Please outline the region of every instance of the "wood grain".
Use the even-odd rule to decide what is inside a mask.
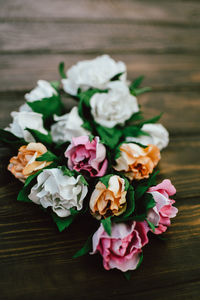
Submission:
[[[0,18],[13,18],[17,19],[38,20],[46,21],[47,20],[68,20],[75,19],[80,22],[82,20],[95,20],[99,21],[112,20],[118,21],[125,20],[129,21],[158,22],[174,22],[180,24],[199,24],[200,9],[200,5],[198,1],[176,1],[170,0],[166,1],[138,0],[133,1],[129,0],[103,0],[99,1],[85,0],[72,0],[74,1],[66,0],[59,0],[55,1],[49,0],[44,0],[39,2],[35,1],[17,0],[14,1],[10,0],[5,0],[1,2]]]
[[[152,236],[149,243],[144,250],[144,261],[128,283],[120,272],[103,270],[101,257],[97,255],[73,259],[72,256],[83,244],[93,226],[94,220],[78,220],[66,231],[59,233],[54,223],[37,205],[16,202],[17,194],[21,186],[6,169],[11,154],[5,147],[0,150],[0,236],[0,300],[69,299],[124,299],[149,299],[160,300],[199,299],[200,283],[199,235],[200,231],[200,206],[199,202],[200,190],[200,161],[199,157],[200,139],[200,124],[199,120],[200,110],[200,60],[199,56],[200,44],[199,26],[200,22],[200,2],[183,0],[172,1],[142,0],[102,0],[98,1],[86,0],[45,0],[41,1],[9,0],[0,0],[0,112],[0,127],[6,126],[10,121],[9,113],[24,102],[24,93],[33,88],[38,79],[55,80],[59,78],[57,67],[60,61],[65,61],[66,69],[80,60],[93,58],[100,54],[109,53],[115,59],[124,61],[127,65],[129,79],[133,79],[142,74],[146,75],[144,85],[152,86],[153,91],[138,98],[147,118],[165,111],[161,121],[170,131],[170,144],[162,153],[162,159],[159,165],[160,173],[158,179],[170,178],[177,189],[176,202],[179,212],[176,218],[172,220],[172,225],[165,234],[166,240],[160,240]],[[76,103],[65,96],[64,101],[68,109]]]
[[[61,22],[57,23],[53,22],[42,23],[38,22],[27,22],[21,21],[19,22],[5,22],[1,24],[0,39],[1,40],[0,49],[0,53],[12,52],[45,52],[52,53],[61,51],[64,52],[82,52],[93,51],[110,52],[114,53],[119,52],[148,52],[161,53],[166,52],[171,53],[175,52],[178,53],[183,52],[198,53],[200,49],[200,41],[199,28],[187,26],[188,27],[168,26],[158,26],[149,24],[113,23],[102,24],[94,23],[85,23],[69,22],[71,23]]]
[[[167,91],[171,90],[175,91],[180,90],[200,90],[200,59],[199,55],[173,54],[144,54],[113,54],[112,57],[117,60],[123,60],[127,65],[128,75],[128,79],[132,80],[138,76],[145,75],[144,85],[150,86],[154,89]],[[91,59],[97,56],[100,52],[93,54],[73,54],[69,55],[63,54],[53,54],[49,55],[45,54],[24,54],[0,55],[1,79],[0,91],[10,91],[21,90],[26,91],[34,87],[38,79],[53,80],[59,79],[58,66],[61,61],[65,62],[66,70],[78,61],[86,59]]]

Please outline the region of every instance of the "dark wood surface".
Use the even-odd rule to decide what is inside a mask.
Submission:
[[[179,212],[165,236],[165,242],[153,237],[144,250],[144,261],[140,268],[133,273],[132,279],[128,283],[118,271],[104,271],[101,259],[98,255],[72,259],[72,255],[81,247],[85,240],[91,224],[89,220],[83,223],[81,219],[63,233],[59,233],[51,219],[36,206],[17,202],[16,198],[21,185],[6,171],[9,155],[7,149],[0,149],[0,294],[0,299],[92,299],[200,299],[200,80],[200,1],[116,0],[102,0],[98,1],[86,0],[51,0],[36,1],[14,0],[0,0],[0,105],[0,127],[5,127],[11,119],[9,113],[24,102],[23,94],[33,87],[38,79],[54,80],[58,78],[57,66],[60,61],[65,61],[67,68],[79,60],[91,58],[103,53],[111,54],[114,58],[123,60],[127,65],[130,80],[141,74],[147,75],[143,84],[153,86],[152,92],[138,98],[147,117],[152,117],[161,111],[165,112],[161,122],[169,129],[171,137],[169,147],[162,152],[159,180],[170,177],[177,189],[176,202]],[[74,104],[72,100],[64,99],[69,108]]]

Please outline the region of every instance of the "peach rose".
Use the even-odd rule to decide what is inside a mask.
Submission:
[[[116,175],[114,175],[110,177],[108,184],[108,188],[101,182],[99,181],[96,186],[95,189],[92,194],[90,200],[90,208],[93,215],[98,219],[102,217],[106,218],[107,217],[112,215],[116,215],[117,216],[123,213],[126,209],[127,204],[126,203],[126,197],[125,184],[125,180]]]
[[[41,161],[36,161],[36,158],[47,152],[47,148],[43,145],[44,144],[31,142],[27,145],[21,146],[19,150],[18,155],[11,158],[10,160],[10,164],[8,165],[8,169],[14,176],[20,180],[20,181],[25,182],[26,178],[41,169],[51,164],[51,162]]]
[[[150,173],[152,173],[154,168],[158,163],[161,157],[160,155],[160,151],[157,146],[151,144],[149,145],[145,148],[143,148],[136,144],[132,143],[125,143],[120,146],[120,157],[116,160],[117,164],[117,165],[113,167],[118,171],[124,171],[126,176],[131,180],[135,179],[140,180],[146,178],[148,178]]]

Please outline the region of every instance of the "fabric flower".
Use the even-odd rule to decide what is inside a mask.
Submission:
[[[149,134],[149,136],[145,135],[141,135],[138,137],[127,137],[126,140],[130,142],[134,142],[139,143],[143,145],[147,145],[152,144],[157,146],[160,150],[164,149],[168,145],[169,141],[169,134],[165,127],[161,124],[154,124],[148,123],[150,124],[144,124],[141,128],[141,130]]]
[[[44,134],[48,134],[48,132],[44,129],[43,125],[42,114],[37,113],[33,112],[28,112],[22,111],[24,112],[12,112],[11,115],[13,117],[13,121],[5,130],[9,131],[15,135],[20,138],[24,138],[25,141],[30,142],[35,142],[35,140],[31,134],[26,130],[24,129],[28,128],[36,130]]]
[[[90,141],[88,136],[82,136],[78,137],[72,138],[72,142],[68,147],[65,153],[65,155],[68,159],[68,165],[69,169],[73,169],[79,172],[81,172],[86,171],[91,177],[102,176],[105,174],[107,167],[106,150],[104,145],[100,143],[99,142],[99,137],[95,137],[90,143]]]
[[[49,82],[44,80],[40,80],[37,82],[37,86],[30,92],[25,94],[25,98],[28,102],[32,102],[44,99],[45,98],[50,98],[54,95],[57,95],[57,91],[53,88]]]
[[[95,121],[99,124],[106,127],[111,128],[118,124],[123,125],[125,121],[129,119],[133,113],[139,112],[139,109],[136,97],[130,94],[129,88],[122,82],[118,81],[112,81],[107,86],[109,89],[108,93],[96,93],[92,96],[90,100],[91,112],[93,116]]]
[[[19,150],[18,155],[11,158],[8,166],[8,170],[17,178],[21,181],[24,182],[28,176],[32,175],[38,171],[51,164],[51,162],[41,161],[36,161],[36,158],[47,152],[47,149],[43,144],[39,143],[30,143],[26,146],[21,146]]]
[[[120,157],[116,159],[116,161],[117,165],[113,167],[118,171],[124,171],[126,176],[131,180],[135,179],[140,180],[146,178],[148,178],[150,173],[152,173],[154,168],[158,163],[160,159],[160,152],[157,146],[153,145],[148,145],[148,147],[144,148],[141,147],[136,144],[132,143],[123,143],[120,147]]]
[[[153,197],[156,203],[156,206],[155,206],[148,211],[147,218],[154,226],[158,226],[155,229],[155,234],[160,234],[166,231],[168,226],[170,226],[170,218],[171,218],[175,217],[178,211],[178,209],[172,205],[176,202],[175,201],[169,198],[171,196],[175,194],[176,190],[174,186],[172,185],[170,180],[166,179],[167,180],[164,180],[159,184],[150,188],[148,191]]]
[[[124,63],[119,61],[120,62],[115,62],[109,55],[103,55],[91,60],[87,60],[79,62],[68,70],[66,74],[68,79],[62,79],[63,89],[68,93],[72,95],[77,95],[79,87],[82,91],[86,91],[90,88],[107,89],[107,85],[111,78],[120,73],[124,73],[120,76],[120,80],[126,82],[126,67]]]
[[[83,121],[80,117],[78,113],[78,108],[74,106],[70,112],[62,116],[58,117],[59,116],[54,116],[54,120],[57,122],[51,126],[51,134],[54,142],[57,143],[61,143],[72,140],[72,137],[76,137],[84,135],[89,135],[90,133],[82,127]]]
[[[115,215],[117,216],[123,213],[126,209],[127,204],[126,203],[126,197],[125,184],[125,180],[117,175],[114,175],[110,177],[108,184],[108,189],[100,180],[95,187],[95,189],[92,194],[90,199],[90,203],[89,203],[92,214],[98,219],[102,217],[107,217],[111,215]]]
[[[103,258],[103,264],[105,269],[108,270],[116,268],[124,272],[136,269],[140,259],[141,252],[142,247],[148,243],[148,239],[147,235],[148,229],[146,222],[134,222],[130,224],[124,223],[116,223],[112,224],[112,232],[111,236],[108,235],[101,224],[99,228],[93,236],[93,252],[90,254],[94,254],[99,251]]]
[[[28,197],[35,203],[44,207],[44,208],[51,207],[54,212],[60,217],[66,217],[71,215],[70,208],[76,208],[77,210],[81,210],[83,206],[83,200],[87,194],[88,190],[87,186],[82,183],[80,174],[77,178],[68,176],[63,174],[63,173],[60,169],[54,168],[52,169],[45,169],[38,175],[37,180],[37,184],[32,187],[31,192]]]
[[[25,94],[25,98],[27,101],[28,102],[32,102],[39,101],[45,98],[50,98],[54,95],[55,95],[59,94],[57,92],[48,81],[43,80],[39,80],[37,83],[37,86],[30,92]],[[31,112],[33,111],[31,107],[26,103],[25,103],[19,107],[19,111],[22,112]]]

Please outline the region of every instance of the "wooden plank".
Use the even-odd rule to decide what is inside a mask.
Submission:
[[[171,22],[189,24],[198,24],[200,19],[200,6],[198,1],[165,1],[133,0],[135,1],[127,0],[112,0],[108,1],[104,0],[99,1],[85,0],[59,0],[55,1],[49,0],[44,0],[39,2],[35,1],[17,0],[14,1],[10,0],[5,0],[1,2],[0,18],[27,18],[27,21],[31,19],[35,20],[64,19],[64,20],[75,19],[79,21],[82,19],[99,20],[113,19],[115,20],[142,21],[146,22],[150,21]]]
[[[113,54],[112,57],[117,60],[122,60],[127,64],[128,72],[128,77],[131,81],[136,77],[142,74],[145,75],[144,84],[152,87],[156,89],[173,90],[190,88],[193,90],[200,87],[200,59],[199,55],[191,55],[179,54],[178,56],[175,54],[150,54],[146,55],[140,54]],[[65,55],[51,54],[53,55],[40,54],[36,55],[32,54],[8,55],[0,55],[1,75],[1,80],[0,91],[28,90],[34,87],[38,79],[55,80],[59,78],[58,71],[58,64],[62,61],[64,61],[66,66],[66,70],[71,66],[80,60],[91,59],[100,54],[99,52],[95,54],[88,54],[76,55],[78,54]]]
[[[85,222],[79,220],[63,233],[59,233],[53,223],[47,215],[35,205],[16,202],[17,193],[21,184],[12,183],[0,188],[1,209],[0,214],[0,230],[1,234],[0,253],[1,279],[0,283],[2,299],[25,299],[29,296],[36,298],[45,291],[44,299],[52,298],[59,292],[59,297],[63,298],[67,296],[71,299],[80,299],[80,295],[90,295],[88,299],[101,299],[102,294],[106,295],[106,299],[116,296],[117,299],[127,299],[133,296],[144,299],[152,295],[152,299],[158,299],[163,288],[168,291],[167,296],[175,300],[178,295],[187,296],[196,293],[199,286],[200,266],[199,256],[200,212],[199,198],[194,198],[192,193],[183,199],[178,192],[176,198],[179,211],[176,219],[172,220],[172,226],[165,235],[167,241],[162,241],[152,237],[150,243],[144,248],[144,261],[140,269],[134,272],[130,282],[126,282],[119,272],[103,270],[101,258],[97,255],[93,256],[88,256],[73,260],[71,255],[82,246],[93,224],[92,219]],[[191,143],[187,141],[188,147],[192,148]],[[178,188],[183,189],[184,182]],[[112,275],[112,286],[109,282]],[[182,164],[180,159],[178,164]],[[177,165],[177,161],[172,162]],[[177,180],[173,180],[176,185]],[[101,283],[101,289],[98,288]]]
[[[161,119],[161,123],[168,128],[169,131],[172,136],[176,135],[199,134],[200,130],[199,113],[200,115],[200,97],[199,93],[193,92],[155,92],[151,92],[140,96],[138,98],[139,103],[142,107],[146,120],[161,113],[161,112],[165,112],[164,113]],[[25,102],[23,92],[1,92],[0,95],[1,102],[0,119],[0,128],[3,128],[8,125],[11,121],[10,112],[14,110],[18,110],[18,107]],[[67,110],[71,109],[72,106],[77,105],[77,102],[71,98],[67,97],[63,94],[62,98]]]
[[[12,52],[51,52],[86,52],[90,51],[95,52],[103,52],[110,51],[115,53],[120,51],[142,52],[166,53],[167,52],[174,53],[188,52],[197,53],[200,49],[200,36],[198,27],[159,26],[150,24],[112,23],[103,24],[93,23],[69,23],[61,22],[57,23],[53,22],[42,23],[38,22],[29,22],[21,21],[19,22],[7,22],[1,23],[0,38],[1,41],[0,48],[1,53]]]

